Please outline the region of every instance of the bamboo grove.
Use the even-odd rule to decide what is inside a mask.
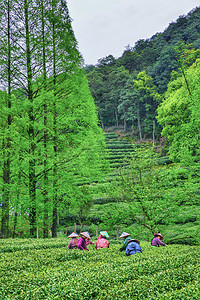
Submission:
[[[79,176],[91,179],[97,176],[103,164],[104,137],[98,123],[96,110],[82,66],[82,60],[72,28],[68,9],[65,0],[0,0],[0,29],[1,33],[0,50],[0,139],[1,151],[0,155],[1,173],[0,181],[1,207],[1,237],[7,237],[15,234],[18,223],[21,219],[30,231],[30,237],[36,237],[38,224],[43,228],[43,237],[48,237],[49,225],[51,225],[53,238],[57,235],[58,210],[70,205],[77,205],[76,190],[80,195],[80,187],[76,183]],[[81,187],[81,193],[87,193],[87,187]],[[98,158],[98,164],[94,163]]]

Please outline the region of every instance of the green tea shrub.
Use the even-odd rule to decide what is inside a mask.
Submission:
[[[198,299],[200,290],[199,265],[198,261],[200,257],[199,246],[173,245],[158,248],[150,246],[150,243],[141,241],[142,253],[127,257],[124,252],[118,250],[122,242],[121,240],[117,241],[110,240],[110,248],[104,249],[96,250],[93,245],[88,245],[90,251],[68,250],[66,239],[60,239],[42,240],[11,240],[7,241],[1,240],[1,247],[9,247],[17,250],[12,252],[6,251],[2,252],[0,268],[1,275],[0,294],[0,299],[29,300],[75,299],[79,300],[102,299],[108,299],[112,300],[121,299],[164,299],[166,300],[171,299],[175,300],[180,299]]]

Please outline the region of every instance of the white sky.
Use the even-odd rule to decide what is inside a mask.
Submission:
[[[79,45],[79,49],[85,61],[85,64],[96,64],[98,59],[102,58],[111,54],[116,58],[122,55],[125,48],[129,43],[132,48],[139,39],[145,39],[149,38],[158,32],[163,32],[171,22],[175,21],[181,15],[185,15],[194,8],[200,5],[200,0],[67,0],[68,7],[72,20],[72,24],[75,35]]]

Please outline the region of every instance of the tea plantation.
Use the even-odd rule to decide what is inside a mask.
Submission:
[[[168,247],[152,248],[148,242],[141,242],[143,253],[126,257],[125,254],[119,251],[120,241],[110,241],[110,249],[105,249],[95,250],[94,245],[88,245],[90,251],[70,250],[66,247],[69,241],[67,238],[59,238],[44,240],[40,239],[36,240],[27,239],[27,240],[18,239],[12,240],[0,240],[1,259],[0,270],[1,277],[0,282],[0,300],[17,299],[30,300],[43,299],[144,299],[175,299],[200,299],[200,286],[199,270],[200,246],[176,245],[169,245]]]

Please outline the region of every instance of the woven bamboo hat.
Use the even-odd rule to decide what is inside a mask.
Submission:
[[[164,240],[164,237],[159,233],[155,233],[154,236],[156,237],[160,236],[161,240]]]
[[[79,237],[77,236],[79,235],[74,232],[72,233],[68,236],[68,238],[72,238]]]
[[[109,236],[107,232],[108,231],[101,231],[100,234],[101,235],[104,237],[110,238],[109,237]]]
[[[85,237],[90,239],[90,236],[88,232],[81,232],[80,234],[84,236],[85,236]]]
[[[124,238],[128,236],[130,236],[130,234],[125,232],[123,232],[120,237],[120,238]]]

